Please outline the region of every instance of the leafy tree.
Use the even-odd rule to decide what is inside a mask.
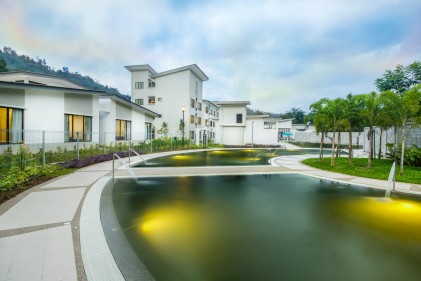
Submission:
[[[117,89],[103,85],[97,81],[88,76],[84,76],[77,72],[71,72],[68,67],[63,67],[63,69],[55,70],[52,67],[48,66],[46,61],[37,57],[36,60],[29,57],[25,55],[18,55],[12,48],[8,47],[4,47],[2,52],[0,49],[0,63],[3,59],[6,63],[9,71],[27,71],[44,74],[53,75],[65,78],[74,82],[82,86],[92,90],[103,91],[114,94],[118,95],[129,100],[128,96],[121,95]]]
[[[412,87],[420,83],[421,83],[421,62],[416,61],[406,67],[402,65],[397,65],[394,71],[388,70],[383,74],[381,78],[376,79],[374,84],[380,92],[390,90],[399,95],[400,95]]]
[[[349,93],[344,101],[344,117],[348,120],[349,124],[348,128],[349,138],[349,156],[348,154],[349,163],[352,163],[353,158],[353,154],[352,131],[362,131],[362,122],[360,113],[363,107],[362,102],[354,95]]]
[[[401,153],[400,174],[402,175],[403,171],[404,156],[405,150],[405,125],[411,123],[412,126],[419,125],[421,120],[420,114],[421,106],[421,84],[418,85],[406,91],[402,95],[398,95],[390,91],[386,91],[381,94],[385,107],[387,111],[388,120],[395,129],[395,137],[396,139],[396,128],[401,128],[402,131],[401,146],[402,144]],[[394,150],[395,154],[395,163],[397,160],[397,143],[395,139],[395,144]]]
[[[369,151],[368,164],[368,168],[372,168],[373,152],[373,128],[377,123],[379,118],[380,106],[381,102],[379,96],[376,92],[372,92],[368,94],[361,94],[357,96],[358,101],[363,103],[363,107],[361,111],[360,110],[361,117],[365,125],[369,127]]]
[[[5,60],[1,58],[0,59],[0,72],[6,72],[8,71],[7,66],[7,64]]]
[[[282,113],[282,118],[286,119],[291,118],[295,119],[291,122],[294,124],[303,124],[304,122],[305,113],[302,109],[293,107],[290,111],[288,111],[283,114]]]
[[[165,122],[163,122],[161,126],[161,129],[160,129],[162,133],[163,133],[165,138],[166,138],[168,134],[168,129],[169,131],[168,126],[169,125]]]
[[[327,111],[326,110],[324,101],[323,99],[310,105],[310,109],[312,113],[312,121],[316,128],[316,132],[317,134],[321,134],[319,159],[323,162],[323,149],[325,137],[327,133],[333,126],[330,119]]]

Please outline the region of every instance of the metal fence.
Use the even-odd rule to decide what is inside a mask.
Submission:
[[[0,132],[0,172],[4,173],[13,168],[23,170],[27,166],[66,162],[74,159],[81,160],[96,155],[112,153],[122,151],[127,151],[131,148],[141,153],[148,153],[162,151],[189,149],[200,147],[207,147],[208,143],[196,145],[193,139],[179,137],[179,133],[170,133],[158,138],[155,135],[142,132],[133,133],[122,136],[115,133],[100,133],[96,132],[90,133],[54,131],[8,131],[4,130]]]

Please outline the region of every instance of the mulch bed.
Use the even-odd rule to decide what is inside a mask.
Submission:
[[[12,190],[6,191],[0,191],[0,204],[1,204],[15,197],[19,194],[35,186],[50,180],[51,179],[55,177],[51,177],[45,176],[46,177],[41,177],[33,179],[27,182],[22,186],[17,188],[13,188]]]

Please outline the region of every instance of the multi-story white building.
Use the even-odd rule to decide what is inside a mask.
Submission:
[[[219,116],[219,109],[218,105],[217,105],[212,102],[207,100],[203,100],[204,106],[205,104],[204,117],[204,128],[205,136],[206,134],[208,140],[215,142],[216,135],[220,135]]]
[[[202,140],[206,130],[205,128],[204,115],[205,107],[203,103],[203,82],[208,80],[206,74],[195,64],[186,66],[163,72],[156,72],[149,64],[144,65],[134,65],[124,67],[131,72],[131,92],[132,102],[142,106],[150,110],[161,114],[161,118],[155,119],[150,130],[159,137],[165,135],[161,129],[164,121],[168,126],[168,136],[174,136],[188,138],[192,139],[197,143]],[[185,125],[184,131],[180,125],[183,120]]]

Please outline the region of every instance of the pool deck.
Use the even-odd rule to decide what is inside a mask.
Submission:
[[[23,192],[16,197],[0,205],[0,281],[7,280],[89,280],[110,280],[122,280],[120,272],[113,272],[108,275],[99,270],[102,266],[111,270],[118,270],[110,255],[103,237],[95,236],[102,232],[99,222],[99,200],[102,188],[98,187],[112,175],[112,162],[105,162],[81,169],[71,174],[54,179]],[[157,168],[137,168],[135,172],[136,176],[144,177],[159,176],[186,176],[224,174],[277,173],[291,173],[296,172],[308,175],[352,184],[363,185],[373,188],[385,189],[387,182],[382,180],[369,179],[318,170],[301,164],[300,161],[315,155],[278,156],[272,160],[271,166],[246,166]],[[402,183],[396,183],[396,191],[421,195],[421,185]],[[132,176],[122,163],[116,164],[115,176]],[[102,265],[86,259],[86,255],[94,255],[103,261]],[[144,155],[145,160],[155,157],[175,152]],[[90,245],[81,247],[81,241]],[[88,248],[95,250],[89,253]],[[132,161],[140,158],[132,157]],[[128,158],[122,159],[126,163]]]

